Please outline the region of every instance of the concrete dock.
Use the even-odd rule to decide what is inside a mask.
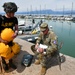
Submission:
[[[30,54],[34,55],[35,54],[31,51],[30,47],[31,48],[32,43],[28,42],[18,38],[17,37],[14,41],[20,44],[21,48],[21,50],[19,54],[17,54],[19,55],[15,57],[14,62],[17,66],[17,69],[16,70],[10,69],[7,73],[6,71],[5,75],[40,75],[41,67],[41,65],[35,65],[34,62],[34,58],[32,63],[31,66],[27,67],[21,65],[21,61],[24,54]],[[48,69],[47,70],[46,75],[75,75],[75,58],[65,55],[61,54],[62,63],[61,64],[61,69],[60,71],[59,66],[57,60],[54,58],[49,61],[47,65],[48,65]],[[1,73],[0,75],[2,75]]]

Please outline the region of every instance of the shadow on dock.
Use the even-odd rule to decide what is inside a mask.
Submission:
[[[60,71],[62,69],[61,65],[62,67],[62,62],[63,64],[66,60],[65,56],[63,55],[60,56],[61,60],[61,64],[59,64],[58,59],[54,56],[49,58],[47,64],[47,69],[51,68],[51,67],[59,65],[59,67]],[[61,66],[61,69],[60,68]]]

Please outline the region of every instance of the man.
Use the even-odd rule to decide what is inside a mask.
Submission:
[[[40,26],[40,33],[38,39],[37,39],[35,47],[33,46],[31,46],[32,51],[37,55],[37,61],[36,59],[35,64],[41,64],[42,65],[41,74],[41,75],[45,75],[47,68],[47,57],[51,56],[51,54],[57,50],[57,37],[54,32],[49,30],[48,25],[47,23],[42,23]],[[40,47],[40,44],[42,44],[42,47]],[[44,48],[45,47],[47,48]]]
[[[14,34],[12,36],[13,39],[17,36],[18,33],[18,21],[17,18],[14,16],[16,11],[17,12],[17,9],[18,9],[17,5],[14,3],[13,2],[7,2],[3,4],[3,7],[5,12],[5,15],[0,17],[0,43],[4,43],[5,45],[9,45],[9,47],[11,47],[14,46],[14,43],[12,41],[9,42],[7,40],[4,40],[1,38],[1,34],[3,30],[7,28],[11,28],[14,31]],[[6,58],[5,57],[2,57],[3,60],[3,63],[6,65],[5,67],[5,70],[8,70],[9,68],[8,67],[12,67],[14,69],[18,68],[12,63],[12,58],[10,58],[10,56],[9,57],[10,59],[7,60],[9,61],[9,66],[7,64],[6,60],[5,60]],[[17,47],[19,47],[19,45],[17,44]],[[20,47],[18,51],[19,53]],[[6,35],[9,36],[9,34]],[[11,53],[14,51],[11,51]],[[17,52],[17,51],[16,52]],[[16,54],[16,53],[15,53]],[[11,55],[11,54],[10,54]]]

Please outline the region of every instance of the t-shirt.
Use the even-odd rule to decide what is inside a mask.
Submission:
[[[2,30],[6,28],[11,28],[12,30],[15,25],[16,23],[18,26],[18,21],[16,17],[8,18],[4,16],[1,16],[0,19],[0,34]]]

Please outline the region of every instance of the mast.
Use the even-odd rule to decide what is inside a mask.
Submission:
[[[45,7],[45,15],[47,15],[46,8],[46,4]]]
[[[30,13],[31,11],[30,15],[34,15],[32,13],[32,5],[30,5]]]
[[[63,17],[64,15],[64,5],[63,7]]]
[[[72,17],[73,11],[73,1],[72,4],[71,15]]]
[[[40,18],[41,16],[41,4],[40,6]]]

